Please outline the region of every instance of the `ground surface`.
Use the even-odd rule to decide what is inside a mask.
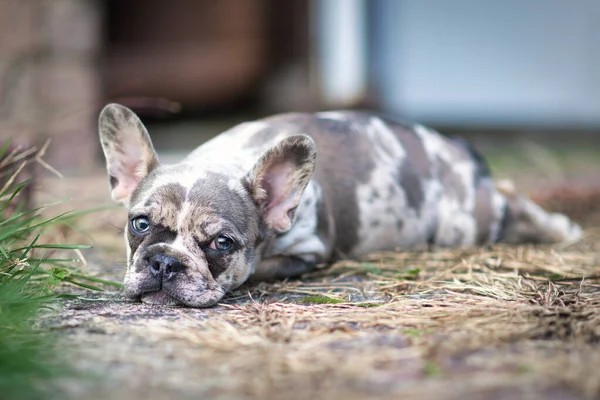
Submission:
[[[113,288],[101,293],[83,293],[83,299],[66,301],[59,312],[45,314],[41,323],[59,333],[67,361],[90,379],[67,379],[61,383],[68,397],[94,399],[166,398],[279,399],[359,399],[366,398],[507,399],[530,398],[573,399],[600,398],[600,281],[598,223],[600,214],[595,172],[600,163],[585,150],[567,158],[529,149],[527,153],[491,158],[500,175],[512,174],[548,207],[573,213],[587,228],[583,243],[550,247],[495,247],[483,249],[420,251],[373,255],[363,263],[347,262],[317,271],[304,280],[243,287],[216,307],[205,309],[148,306],[122,300]],[[84,232],[69,230],[57,233],[60,240],[92,242],[96,248],[83,254],[86,264],[81,269],[107,279],[122,280],[125,256],[121,236],[125,213],[115,208],[86,216],[81,223]],[[80,209],[109,204],[105,177],[100,173],[91,177],[44,181],[40,193],[41,201],[75,197],[67,207]]]

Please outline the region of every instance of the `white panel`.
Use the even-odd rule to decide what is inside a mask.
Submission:
[[[512,0],[492,1],[470,0],[381,0],[376,2],[376,27],[378,78],[385,104],[389,110],[429,123],[516,124],[567,124],[600,125],[600,0]]]
[[[367,54],[365,25],[366,21],[365,12],[365,0],[316,0],[316,32],[318,40],[318,65],[321,95],[324,101],[329,104],[340,106],[353,103],[365,94],[367,79]]]

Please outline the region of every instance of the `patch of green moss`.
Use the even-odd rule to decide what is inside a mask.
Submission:
[[[525,364],[519,364],[517,368],[517,372],[520,374],[525,374],[529,373],[533,371],[533,367],[531,365]]]
[[[562,274],[557,273],[553,273],[547,278],[552,281],[555,280],[561,280],[565,278],[566,277]]]
[[[403,333],[408,336],[417,337],[421,336],[425,333],[421,330],[416,328],[408,327],[410,328],[406,328]]]
[[[307,296],[302,298],[298,301],[299,303],[308,304],[337,304],[344,303],[343,301],[338,299],[324,296],[314,295],[312,296]]]
[[[356,305],[358,307],[368,308],[381,306],[384,303],[371,303],[367,302],[365,303],[357,303],[353,305]]]
[[[438,378],[442,376],[442,369],[435,362],[431,361],[427,361],[424,366],[423,369],[424,374],[429,378]]]
[[[372,264],[365,264],[364,267],[365,271],[372,274],[377,275],[381,275],[382,273],[382,269]]]

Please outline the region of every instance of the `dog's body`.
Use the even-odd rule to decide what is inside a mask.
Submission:
[[[147,133],[135,115],[123,106],[109,105],[100,117],[100,132],[115,199],[128,205],[131,223],[127,227],[129,267],[125,281],[125,294],[151,303],[208,306],[220,300],[227,291],[241,285],[251,274],[256,279],[297,277],[317,264],[348,257],[355,258],[372,251],[402,249],[425,243],[442,246],[469,246],[498,242],[553,242],[578,239],[581,229],[562,215],[548,214],[507,186],[496,190],[482,158],[464,141],[450,139],[419,125],[411,127],[373,115],[355,112],[329,112],[313,114],[285,114],[239,125],[199,147],[180,163],[170,166],[159,166]]]
[[[309,264],[327,262],[335,258],[358,257],[372,251],[412,247],[425,242],[445,246],[461,246],[496,242],[504,214],[505,200],[494,189],[486,168],[468,148],[417,125],[414,129],[394,122],[356,112],[328,112],[315,114],[286,114],[239,125],[201,146],[183,161],[194,165],[194,171],[215,171],[231,177],[240,178],[249,171],[261,155],[283,138],[306,133],[315,141],[318,156],[312,180],[308,183],[297,210],[295,222],[289,231],[264,243],[260,253],[262,260],[277,256],[294,256]],[[477,203],[477,189],[481,194]]]

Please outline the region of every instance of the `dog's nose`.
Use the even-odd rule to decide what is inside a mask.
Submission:
[[[160,253],[158,253],[149,258],[149,269],[151,274],[157,277],[162,277],[166,279],[172,278],[174,275],[183,269],[183,265],[177,258]]]

